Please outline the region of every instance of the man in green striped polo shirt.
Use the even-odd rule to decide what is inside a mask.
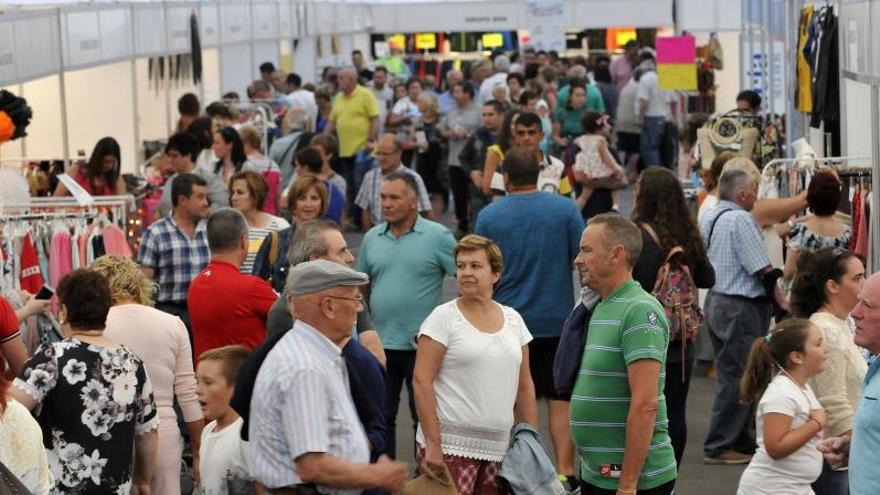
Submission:
[[[640,253],[642,241],[640,230],[631,221],[617,214],[604,214],[591,218],[581,238],[579,254],[575,260],[583,283],[603,298],[592,313],[580,371],[571,399],[570,414],[571,432],[581,458],[581,495],[671,495],[677,474],[674,454],[668,433],[663,374],[669,337],[668,323],[661,305],[632,278],[631,271]]]

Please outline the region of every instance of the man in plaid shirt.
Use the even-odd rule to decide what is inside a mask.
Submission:
[[[190,324],[187,308],[187,293],[191,282],[208,264],[210,256],[206,233],[206,218],[210,212],[207,197],[207,182],[196,174],[182,174],[176,177],[171,190],[173,208],[172,212],[151,225],[143,234],[138,254],[138,262],[147,277],[157,282],[159,288],[156,298],[156,309],[180,317],[189,330]]]

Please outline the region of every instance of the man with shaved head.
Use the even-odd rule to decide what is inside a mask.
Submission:
[[[373,149],[379,130],[379,110],[375,96],[369,89],[359,85],[357,71],[350,66],[338,71],[337,78],[340,92],[333,102],[330,120],[324,132],[329,134],[336,133],[339,143],[339,155],[343,168],[343,176],[348,184],[347,195],[350,217],[356,224],[360,224],[360,213],[354,202],[354,196],[360,185],[355,169],[357,162],[357,156],[360,151]]]

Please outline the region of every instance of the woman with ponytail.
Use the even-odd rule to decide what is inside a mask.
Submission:
[[[740,398],[745,404],[757,401],[756,418],[758,449],[741,478],[737,495],[813,495],[810,484],[818,478],[822,470],[822,455],[817,449],[820,433],[827,425],[824,411],[807,383],[809,379],[824,370],[825,354],[822,331],[806,319],[788,319],[775,326],[767,336],[758,338],[752,346],[740,387]]]

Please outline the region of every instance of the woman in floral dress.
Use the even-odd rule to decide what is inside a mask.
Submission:
[[[57,289],[60,306],[59,320],[66,338],[60,342],[41,345],[13,383],[9,394],[31,411],[40,406],[38,418],[55,484],[50,494],[111,494],[148,493],[157,442],[158,417],[151,387],[142,361],[130,350],[103,337],[104,323],[112,302],[107,280],[96,272],[80,269],[72,272],[61,281]]]

